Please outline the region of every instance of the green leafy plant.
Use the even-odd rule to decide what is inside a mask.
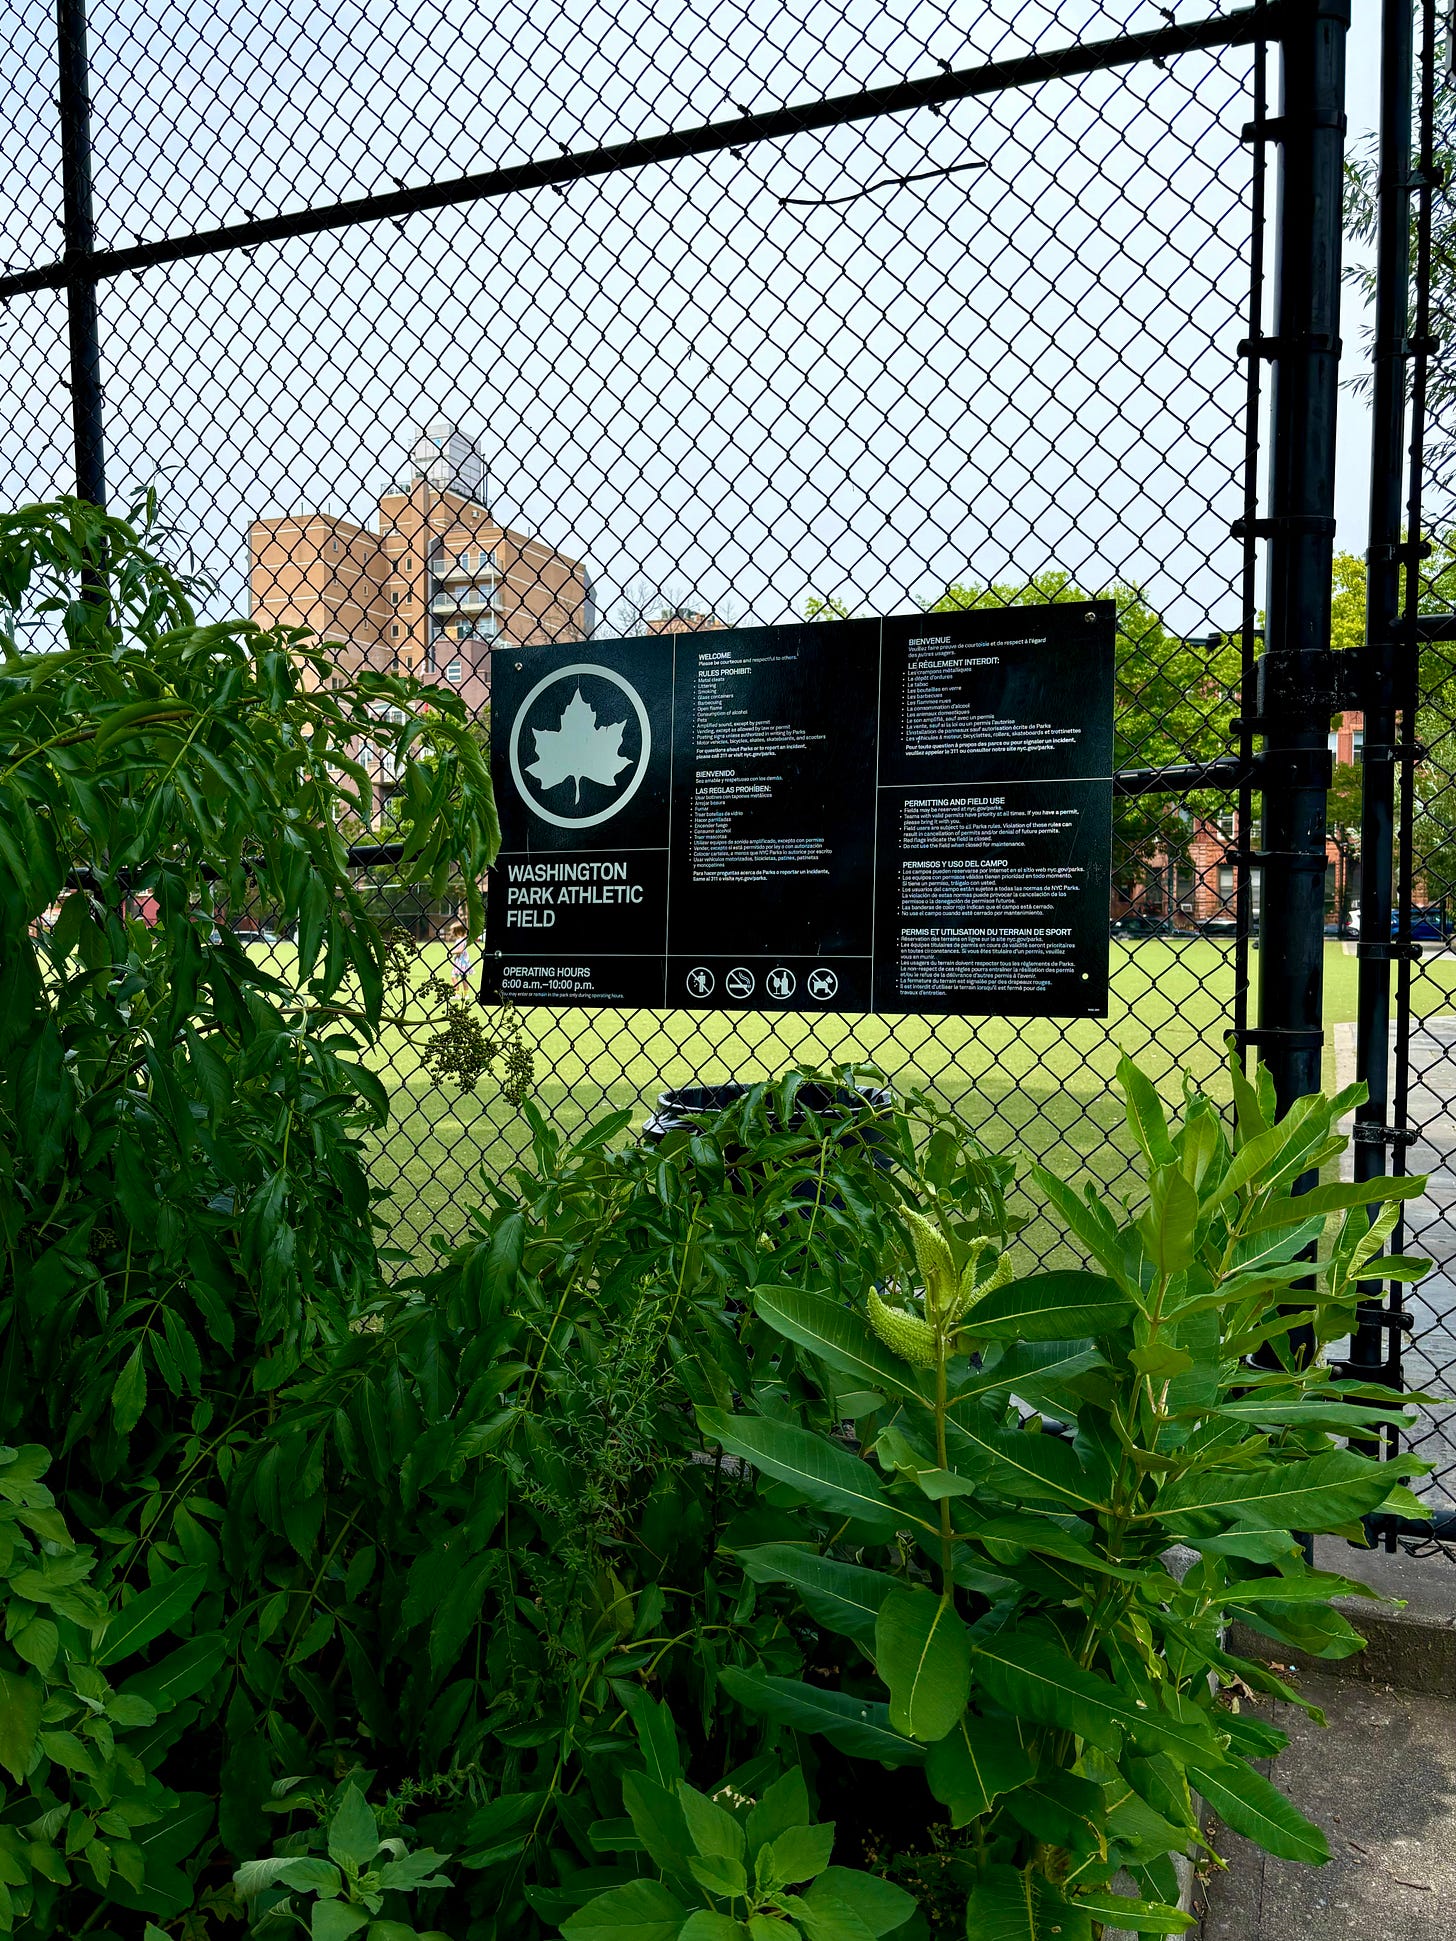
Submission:
[[[812,1822],[808,1789],[800,1766],[772,1777],[773,1762],[757,1761],[757,1773],[729,1776],[708,1797],[685,1780],[670,1712],[638,1690],[622,1694],[635,1722],[645,1763],[621,1778],[626,1820],[599,1823],[591,1829],[591,1843],[601,1850],[640,1854],[650,1870],[594,1895],[561,1924],[568,1941],[611,1941],[611,1937],[661,1937],[661,1941],[858,1941],[900,1931],[916,1910],[911,1895],[871,1874],[831,1865],[835,1828]]]
[[[121,1608],[97,1589],[95,1555],[74,1543],[44,1478],[51,1462],[44,1448],[0,1448],[0,1593],[5,1615],[5,1643],[0,1646],[0,1765],[13,1784],[0,1819],[0,1933],[46,1932],[79,1878],[81,1888],[134,1907],[166,1907],[181,1880],[174,1861],[191,1849],[212,1818],[208,1801],[171,1792],[157,1781],[151,1749],[161,1716],[177,1703],[178,1664],[165,1658],[154,1670],[137,1669],[136,1656],[184,1620],[202,1588],[197,1574],[172,1573]]]
[[[727,1535],[752,1583],[789,1587],[814,1623],[843,1643],[836,1680],[783,1678],[774,1666],[724,1669],[721,1683],[743,1705],[793,1734],[818,1733],[844,1754],[905,1768],[959,1829],[969,1935],[1090,1937],[1103,1923],[1154,1933],[1182,1929],[1169,1855],[1199,1844],[1195,1792],[1229,1825],[1284,1859],[1325,1860],[1326,1840],[1255,1767],[1286,1738],[1220,1702],[1218,1688],[1240,1682],[1298,1705],[1298,1695],[1269,1668],[1229,1651],[1223,1630],[1230,1617],[1314,1655],[1343,1656],[1362,1642],[1329,1599],[1359,1586],[1308,1566],[1291,1529],[1360,1536],[1364,1516],[1420,1511],[1401,1479],[1425,1470],[1414,1457],[1379,1462],[1339,1440],[1369,1441],[1406,1422],[1405,1398],[1376,1386],[1335,1382],[1320,1350],[1350,1329],[1362,1280],[1417,1278],[1428,1263],[1383,1255],[1402,1198],[1422,1190],[1418,1178],[1295,1188],[1345,1147],[1334,1124],[1363,1094],[1305,1098],[1277,1119],[1267,1073],[1251,1084],[1231,1059],[1236,1121],[1231,1135],[1214,1103],[1190,1086],[1175,1126],[1146,1077],[1123,1061],[1128,1123],[1146,1164],[1146,1205],[1119,1218],[1091,1189],[1083,1197],[1041,1167],[1032,1178],[1096,1268],[1013,1276],[992,1232],[937,1196],[906,1216],[912,1248],[889,1257],[859,1313],[796,1285],[758,1286],[757,1317],[818,1362],[828,1391],[848,1380],[880,1398],[848,1431],[798,1422],[761,1394],[755,1410],[699,1409],[707,1440],[761,1476],[779,1529],[765,1542],[763,1513]],[[1190,1560],[1180,1577],[1169,1568],[1174,1545]]]
[[[358,1934],[366,1941],[450,1941],[439,1929],[420,1930],[384,1912],[416,1892],[449,1887],[442,1856],[428,1849],[411,1851],[399,1835],[384,1836],[361,1786],[351,1779],[339,1788],[312,1831],[287,1838],[288,1852],[247,1862],[233,1875],[237,1893],[253,1911],[252,1932],[261,1936],[305,1932],[315,1941],[341,1941]],[[294,1810],[302,1804],[317,1811],[321,1803],[311,1791],[295,1792],[296,1781],[283,1781],[278,1810]]]
[[[317,642],[240,622],[199,623],[186,585],[147,547],[148,506],[124,520],[69,500],[0,517],[0,1440],[57,1453],[54,1507],[32,1495],[17,1506],[41,1554],[6,1579],[6,1631],[23,1658],[5,1733],[18,1786],[0,1841],[39,1808],[41,1832],[2,1878],[35,1934],[96,1933],[106,1903],[169,1920],[219,1882],[218,1844],[243,1858],[257,1849],[271,1772],[310,1761],[296,1676],[306,1679],[312,1539],[321,1511],[311,1467],[281,1504],[260,1445],[289,1382],[320,1374],[381,1297],[373,1189],[365,1149],[388,1104],[367,1059],[381,1027],[389,948],[349,870],[340,824],[372,806],[360,745],[386,746],[401,775],[396,822],[412,876],[427,884],[463,870],[473,911],[497,835],[488,771],[457,698],[364,673],[341,686]],[[298,939],[288,978],[245,944],[230,919],[258,904],[281,915]],[[292,1649],[269,1649],[268,1600],[297,1577]],[[259,1493],[273,1522],[267,1557],[248,1544]],[[105,1675],[124,1636],[136,1655],[117,1694]],[[32,1694],[46,1690],[37,1734]]]

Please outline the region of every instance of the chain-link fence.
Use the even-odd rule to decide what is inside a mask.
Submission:
[[[9,496],[64,490],[101,455],[114,505],[155,486],[172,541],[213,583],[212,606],[313,629],[333,642],[340,668],[398,670],[456,689],[485,721],[492,647],[1114,593],[1119,607],[1111,1012],[1102,1022],[591,1010],[477,1019],[478,1059],[425,1056],[436,1026],[386,1041],[395,1115],[375,1161],[406,1254],[463,1226],[481,1167],[497,1173],[527,1147],[522,1093],[564,1127],[676,1086],[856,1061],[954,1100],[992,1140],[1120,1192],[1128,1153],[1112,1072],[1125,1049],[1174,1097],[1184,1070],[1219,1093],[1228,1030],[1272,1056],[1319,1045],[1311,1024],[1250,1017],[1261,879],[1277,926],[1287,913],[1254,849],[1254,669],[1265,546],[1319,541],[1319,519],[1294,506],[1262,519],[1262,471],[1277,430],[1260,389],[1280,349],[1265,264],[1274,36],[1313,8],[1250,7],[1188,21],[1143,0],[1002,0],[971,12],[921,1],[517,6],[490,14],[456,1],[137,10],[62,0],[60,51],[32,9],[7,8],[10,111],[0,132],[8,326],[0,356]],[[479,960],[386,864],[370,878],[410,932],[441,1018]],[[1348,844],[1330,873],[1325,975],[1328,1068],[1356,1021],[1356,977],[1340,928],[1354,895]],[[1452,958],[1445,946],[1417,966],[1412,1043],[1451,1059]],[[1417,816],[1442,821],[1437,750],[1416,789]],[[1414,1243],[1430,1247],[1445,1206],[1435,1192],[1411,1216]],[[1448,879],[1422,850],[1420,895],[1439,902]],[[387,775],[379,825],[360,837],[388,844]],[[288,951],[257,914],[257,948]]]

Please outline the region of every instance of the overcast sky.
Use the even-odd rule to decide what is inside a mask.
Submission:
[[[1131,579],[1181,629],[1237,624],[1244,373],[1234,347],[1246,330],[1250,50],[1238,49],[1006,94],[527,195],[116,279],[101,296],[112,491],[154,481],[230,607],[241,602],[248,519],[320,504],[367,520],[422,422],[445,415],[480,437],[491,466],[495,511],[588,563],[607,597],[631,578],[769,622],[794,616],[815,592],[864,610],[899,610],[956,580],[1017,582],[1054,568],[1090,587]],[[101,240],[112,244],[512,161],[952,65],[1163,23],[1150,0],[865,5],[861,0],[656,0],[521,0],[487,12],[464,0],[403,8],[394,0],[96,3],[92,20]],[[13,107],[0,136],[0,205],[10,262],[44,260],[57,243],[44,8],[21,5],[3,62]],[[67,477],[64,305],[48,296],[11,303],[1,355],[11,493],[41,493]],[[1345,394],[1336,544],[1363,551],[1366,411]],[[1378,8],[1359,5],[1349,59],[1352,140],[1375,119]],[[783,198],[828,197],[976,157],[988,166],[813,208]],[[1347,361],[1364,356],[1360,319],[1347,292]]]

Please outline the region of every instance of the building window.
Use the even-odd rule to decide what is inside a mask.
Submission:
[[[1235,892],[1235,873],[1232,866],[1219,866],[1217,873],[1218,894],[1221,901],[1227,903],[1233,899]]]
[[[1364,742],[1364,733],[1363,729],[1352,730],[1352,761],[1358,762],[1362,757]]]
[[[1329,751],[1337,760],[1339,752],[1339,730],[1328,733],[1327,742]]]
[[[463,664],[459,658],[450,661],[446,670],[447,679],[456,684],[460,683],[463,678]]]
[[[401,632],[401,627],[397,624],[391,625],[391,639],[399,639]]]
[[[391,595],[391,603],[395,606],[400,605],[401,595],[398,590],[392,590]]]

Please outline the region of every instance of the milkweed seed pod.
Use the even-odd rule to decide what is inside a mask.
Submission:
[[[918,1212],[907,1208],[904,1216],[911,1235],[918,1269],[924,1289],[926,1314],[933,1321],[941,1319],[956,1298],[957,1285],[954,1261],[948,1243],[937,1226]]]
[[[914,1366],[926,1368],[935,1366],[938,1358],[936,1330],[928,1321],[903,1309],[889,1306],[881,1298],[877,1290],[871,1287],[867,1299],[867,1314],[872,1327],[881,1340],[896,1354]]]
[[[956,1324],[991,1292],[1008,1282],[1012,1274],[1012,1262],[1009,1253],[1003,1254],[992,1271],[984,1280],[980,1280],[981,1264],[993,1245],[990,1240],[982,1240],[973,1244],[970,1256],[961,1274],[954,1298],[943,1318],[946,1325]]]

